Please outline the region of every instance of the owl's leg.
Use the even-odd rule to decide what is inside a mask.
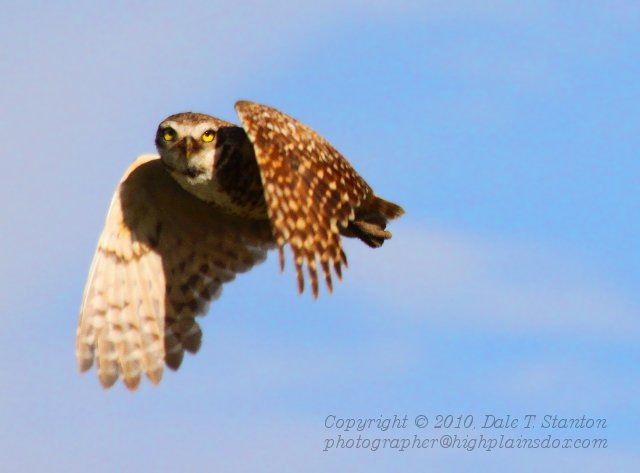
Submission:
[[[390,232],[385,230],[386,224],[383,222],[371,222],[364,220],[355,220],[350,222],[347,228],[343,231],[343,235],[349,237],[354,237],[358,238],[372,248],[377,248],[381,246],[386,239],[390,239],[392,235]]]
[[[392,235],[390,232],[385,230],[388,221],[392,219],[396,218],[404,213],[403,209],[394,203],[387,201],[377,196],[373,195],[362,204],[356,211],[355,218],[342,232],[343,236],[353,237],[357,237],[369,246],[373,248],[377,248],[381,246],[385,240],[390,239]]]

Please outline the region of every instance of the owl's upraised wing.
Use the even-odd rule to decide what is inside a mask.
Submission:
[[[317,259],[319,259],[328,289],[332,290],[331,262],[336,273],[341,279],[341,265],[347,265],[346,256],[342,250],[340,232],[346,228],[355,217],[355,211],[367,197],[373,195],[372,190],[347,161],[333,146],[309,127],[274,108],[246,101],[238,101],[236,108],[246,133],[253,144],[261,175],[267,208],[280,254],[280,265],[284,266],[283,246],[288,243],[292,249],[300,293],[304,290],[303,263],[307,265],[313,293],[316,298],[318,293]]]
[[[200,348],[202,333],[195,317],[206,313],[209,302],[219,296],[223,284],[265,259],[267,250],[274,245],[269,221],[236,218],[223,213],[185,192],[165,170],[157,155],[140,156],[130,167],[115,192],[93,261],[85,288],[77,334],[76,357],[81,372],[88,370],[96,359],[99,378],[104,388],[113,385],[121,373],[128,388],[135,390],[144,372],[154,384],[160,382],[165,362],[170,368],[178,369],[185,351],[195,352]]]

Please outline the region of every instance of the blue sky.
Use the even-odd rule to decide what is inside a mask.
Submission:
[[[635,1],[331,1],[323,2],[56,2],[3,2],[0,35],[0,104],[3,131],[0,280],[0,459],[7,471],[199,471],[463,471],[483,469],[494,471],[634,471],[638,464],[640,297],[639,139],[640,121],[640,6]],[[395,238],[375,253],[352,240],[345,243],[351,266],[331,297],[297,296],[292,272],[280,275],[275,257],[229,285],[202,323],[205,335],[202,350],[155,388],[146,383],[132,395],[120,385],[103,392],[93,372],[80,376],[73,357],[75,328],[84,281],[113,190],[126,167],[139,154],[152,151],[156,125],[167,115],[190,109],[236,122],[232,103],[242,98],[273,105],[311,125],[333,143],[380,194],[403,205],[408,214],[391,226]],[[433,451],[322,451],[324,438],[338,434],[323,427],[327,414],[354,417],[511,414],[607,417],[607,431],[549,432],[561,437],[604,436],[610,441],[607,450]],[[432,435],[434,430],[408,429],[397,436]]]

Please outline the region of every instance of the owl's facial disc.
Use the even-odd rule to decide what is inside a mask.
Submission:
[[[173,115],[161,123],[156,134],[156,145],[165,165],[175,176],[180,175],[190,179],[208,180],[212,178],[216,144],[215,140],[217,124],[212,122],[205,115],[189,113]]]
[[[225,134],[219,133],[221,129],[235,127],[231,123],[203,114],[188,112],[170,116],[159,125],[156,135],[155,142],[162,161],[170,175],[174,178],[183,189],[205,201],[219,201],[221,197],[216,179],[218,171],[217,161],[220,156]]]

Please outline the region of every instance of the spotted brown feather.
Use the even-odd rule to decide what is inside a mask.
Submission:
[[[304,291],[303,265],[307,267],[313,295],[318,296],[318,262],[330,292],[332,288],[332,270],[339,278],[347,261],[341,245],[341,236],[355,237],[375,249],[392,236],[385,226],[404,212],[398,205],[378,197],[341,154],[309,127],[270,107],[248,102],[238,102],[236,107],[245,128],[202,114],[188,112],[172,115],[159,124],[155,140],[160,156],[141,156],[128,168],[114,195],[86,283],[77,334],[76,359],[82,372],[90,368],[95,359],[101,384],[109,388],[120,375],[129,389],[136,389],[143,373],[154,383],[160,382],[164,365],[174,369],[180,367],[185,351],[195,353],[201,345],[202,333],[196,317],[207,312],[209,302],[219,296],[223,284],[265,259],[268,250],[278,245],[281,268],[284,264],[284,245],[289,244],[293,254],[299,290]]]
[[[174,370],[180,366],[185,351],[195,353],[200,348],[202,333],[195,317],[206,314],[210,301],[218,297],[223,285],[265,259],[267,250],[273,247],[273,237],[267,220],[249,220],[226,214],[182,190],[164,169],[161,161],[154,156],[143,156],[133,163],[116,190],[103,232],[100,238],[85,290],[77,333],[76,354],[80,371],[87,371],[97,359],[99,377],[103,386],[110,387],[121,373],[130,390],[138,386],[142,372],[155,384],[161,380],[164,363]]]
[[[300,292],[304,291],[303,263],[307,265],[313,293],[317,298],[318,290],[317,261],[319,259],[328,289],[332,289],[330,265],[333,264],[334,272],[341,278],[341,266],[348,264],[341,245],[340,233],[355,216],[355,211],[373,191],[369,186],[333,146],[309,127],[274,108],[250,102],[241,101],[236,104],[236,108],[248,136],[253,144],[263,183],[267,208],[281,256],[281,267],[284,263],[283,246],[288,243],[292,250]]]

